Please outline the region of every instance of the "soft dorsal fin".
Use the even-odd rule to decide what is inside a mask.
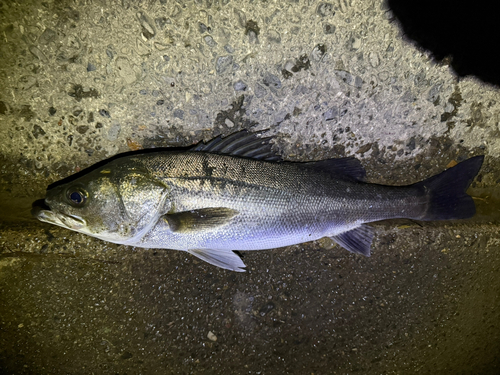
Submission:
[[[366,175],[366,171],[359,160],[353,157],[345,157],[347,158],[330,159],[313,162],[303,163],[303,165],[316,170],[331,174],[339,178],[346,178],[351,180],[353,179],[357,181],[363,181]]]
[[[230,208],[220,207],[216,207],[214,208],[208,208],[181,212],[163,215],[163,219],[168,223],[170,229],[174,232],[194,232],[215,227],[220,226],[226,223],[239,212]]]
[[[340,234],[335,236],[331,236],[330,238],[350,252],[356,253],[364,255],[368,257],[370,256],[370,250],[373,237],[373,229],[369,226],[364,224],[349,231]]]
[[[227,155],[251,158],[259,160],[272,161],[280,161],[281,157],[272,150],[272,145],[268,142],[273,138],[269,137],[259,137],[260,133],[250,133],[245,130],[243,130],[225,137],[219,136],[205,144],[206,143],[201,142],[194,146],[190,151],[215,153]]]

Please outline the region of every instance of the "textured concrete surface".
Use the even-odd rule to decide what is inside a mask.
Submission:
[[[438,62],[403,38],[391,12],[383,2],[350,0],[261,2],[247,1],[122,1],[12,1],[0,3],[0,367],[7,373],[128,373],[191,374],[222,373],[371,374],[388,373],[497,374],[500,366],[499,285],[500,150],[500,107],[498,90],[471,77],[459,80],[445,62]],[[147,250],[114,245],[37,222],[29,216],[31,202],[44,196],[45,186],[117,153],[143,148],[187,145],[244,128],[270,129],[279,151],[286,160],[305,161],[348,155],[359,157],[367,168],[369,181],[390,184],[411,183],[441,171],[452,162],[485,153],[485,163],[470,192],[476,196],[480,214],[472,221],[446,224],[399,222],[377,224],[372,258],[357,257],[324,240],[270,251],[243,253],[250,272],[237,274],[220,270],[179,252]]]

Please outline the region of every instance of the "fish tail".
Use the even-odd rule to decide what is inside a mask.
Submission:
[[[446,220],[465,219],[474,216],[476,211],[475,204],[471,196],[465,193],[479,171],[483,162],[484,156],[476,156],[460,163],[457,165],[441,173],[416,184],[414,186],[423,190],[428,197],[427,211],[419,220],[429,221],[438,220]]]

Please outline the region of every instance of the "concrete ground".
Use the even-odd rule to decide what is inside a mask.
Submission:
[[[500,105],[498,89],[471,76],[459,80],[445,60],[439,62],[404,38],[385,2],[352,0],[259,2],[222,0],[218,1],[49,1],[2,1],[0,12],[0,369],[8,374],[157,374],[383,374],[496,374],[500,372],[500,232],[500,166]],[[235,273],[218,269],[181,252],[151,250],[115,245],[36,221],[29,214],[32,202],[44,196],[47,185],[121,152],[154,147],[185,146],[242,129],[270,129],[282,157],[293,162],[355,155],[366,166],[369,182],[404,185],[428,177],[473,155],[486,155],[484,166],[470,189],[478,206],[478,215],[469,221],[443,223],[387,222],[376,224],[371,258],[354,255],[324,240],[274,250],[242,253],[249,272]]]

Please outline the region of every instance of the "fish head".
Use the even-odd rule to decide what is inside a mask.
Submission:
[[[112,162],[68,183],[62,184],[49,189],[43,202],[35,201],[32,211],[33,216],[41,221],[56,225],[108,241],[122,244],[133,243],[136,238],[142,236],[158,219],[164,213],[165,205],[168,201],[168,188],[159,181],[151,177],[148,172],[139,166],[129,162],[124,163]]]

